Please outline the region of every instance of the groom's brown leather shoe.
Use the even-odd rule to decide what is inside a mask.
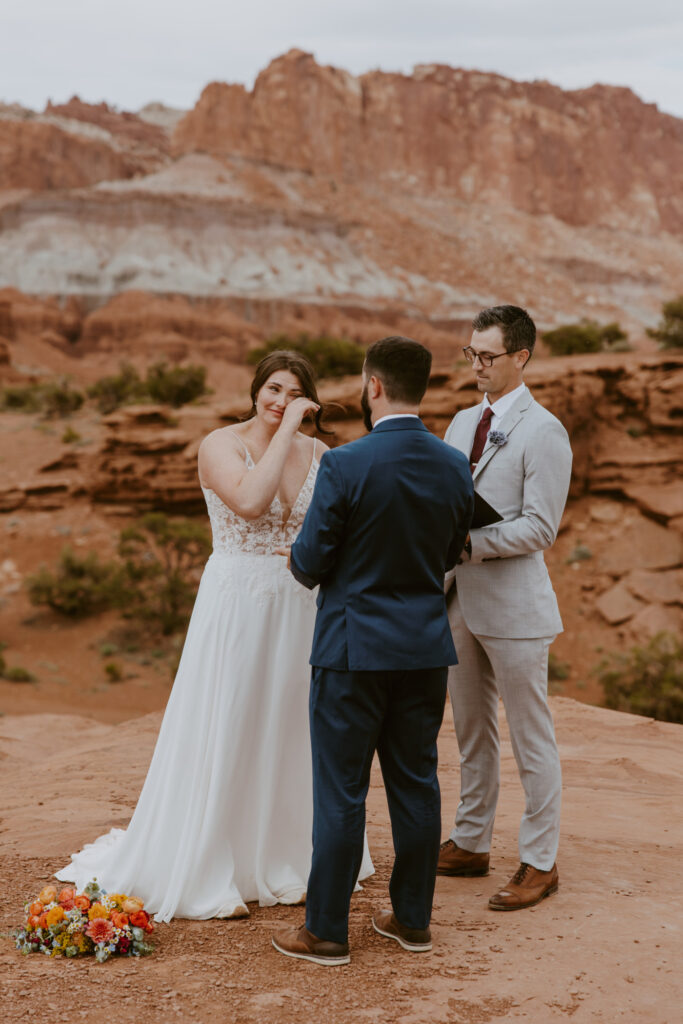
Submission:
[[[480,877],[489,874],[489,853],[475,853],[460,848],[453,840],[449,839],[440,846],[437,868],[437,875],[471,877]]]
[[[272,943],[275,949],[287,956],[310,961],[317,964],[328,966],[344,965],[350,963],[349,947],[347,943],[336,943],[319,939],[305,927],[298,928],[288,928],[272,935]]]
[[[556,864],[550,871],[541,871],[526,863],[522,863],[510,882],[500,891],[490,898],[488,905],[490,909],[506,911],[521,909],[533,906],[557,891],[559,882],[559,877]]]
[[[386,911],[373,915],[372,922],[374,930],[383,936],[394,939],[405,949],[411,952],[424,952],[431,951],[432,947],[430,929],[409,929],[400,924],[392,911]]]

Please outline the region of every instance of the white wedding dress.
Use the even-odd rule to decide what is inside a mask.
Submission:
[[[203,488],[213,534],[213,551],[203,573],[181,659],[144,786],[127,830],[113,829],[82,849],[56,877],[82,888],[95,877],[105,890],[139,896],[159,922],[176,917],[202,919],[247,914],[246,902],[258,900],[261,905],[301,902],[305,894],[311,858],[312,812],[312,771],[308,721],[309,659],[316,610],[314,593],[298,584],[275,549],[292,543],[300,529],[313,492],[318,466],[315,450],[308,474],[286,522],[277,496],[264,516],[248,522],[231,511],[211,489]],[[373,872],[366,844],[360,879]],[[255,464],[245,447],[248,469]]]

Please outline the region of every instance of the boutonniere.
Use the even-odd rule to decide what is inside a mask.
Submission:
[[[490,443],[496,446],[502,446],[506,444],[508,440],[508,436],[503,431],[497,430],[491,430],[488,435],[488,439]]]

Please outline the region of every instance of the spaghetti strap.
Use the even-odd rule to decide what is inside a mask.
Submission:
[[[313,456],[313,460],[315,463],[317,451],[317,438],[314,438]]]
[[[250,460],[253,465],[254,460],[246,444],[235,430],[229,431],[236,437],[239,442],[244,450],[248,460]]]

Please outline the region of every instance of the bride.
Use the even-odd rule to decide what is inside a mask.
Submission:
[[[178,670],[143,789],[127,830],[113,829],[77,854],[55,877],[81,888],[95,877],[106,890],[138,895],[157,919],[231,917],[248,913],[246,902],[258,900],[261,905],[301,902],[305,895],[311,857],[312,809],[312,773],[308,721],[309,658],[315,617],[315,595],[296,582],[276,549],[290,546],[299,531],[313,492],[320,457],[327,446],[299,432],[303,418],[313,415],[319,430],[321,413],[311,364],[297,352],[275,351],[259,362],[251,387],[252,410],[245,423],[212,431],[199,449],[199,475],[213,532],[213,551],[204,570]],[[373,873],[366,847],[360,878]]]

